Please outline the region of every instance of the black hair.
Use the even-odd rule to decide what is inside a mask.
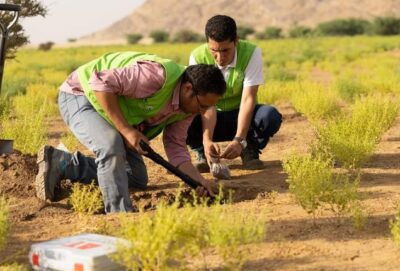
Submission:
[[[235,41],[237,37],[237,29],[236,24],[234,19],[228,16],[224,15],[216,15],[209,19],[206,24],[205,29],[205,33],[207,41],[211,39],[217,42],[222,42],[227,40],[231,41]]]
[[[213,65],[201,64],[197,64],[188,66],[183,75],[182,83],[188,82],[192,84],[192,88],[195,95],[205,95],[208,93],[213,93],[221,96],[225,93],[226,89],[226,83],[221,71],[217,67]]]

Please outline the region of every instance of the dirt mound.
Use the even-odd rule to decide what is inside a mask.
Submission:
[[[26,155],[16,151],[13,153],[8,155],[4,155],[4,154],[0,156],[0,193],[9,196],[20,198],[34,197],[35,195],[34,180],[37,173],[36,156]]]

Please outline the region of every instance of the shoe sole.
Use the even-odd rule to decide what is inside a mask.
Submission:
[[[38,152],[37,159],[38,169],[38,173],[36,177],[35,182],[36,196],[40,199],[46,201],[47,199],[52,200],[48,192],[48,189],[46,189],[46,180],[48,176],[49,168],[49,156],[48,158],[49,150],[53,147],[49,146],[43,146]]]

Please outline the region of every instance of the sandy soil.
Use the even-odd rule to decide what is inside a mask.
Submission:
[[[279,132],[271,141],[261,156],[266,166],[264,170],[252,171],[241,170],[239,158],[229,162],[233,179],[223,182],[226,187],[235,190],[234,203],[249,208],[255,204],[268,206],[268,214],[267,237],[262,244],[250,246],[251,258],[243,270],[400,270],[400,248],[392,241],[389,228],[389,220],[393,217],[400,193],[400,118],[384,136],[370,162],[362,169],[363,173],[360,188],[364,198],[362,202],[369,214],[364,230],[354,230],[349,219],[345,218],[341,222],[328,212],[321,213],[315,220],[298,205],[288,193],[287,176],[282,170],[281,159],[290,152],[302,153],[307,150],[307,145],[314,137],[311,127],[305,118],[296,114],[290,106],[281,105],[278,109],[284,113],[284,122]],[[17,152],[11,155],[0,157],[0,190],[12,199],[11,212],[12,231],[6,250],[0,253],[0,264],[15,261],[24,264],[28,263],[27,254],[32,243],[92,230],[90,226],[75,215],[68,204],[66,198],[69,192],[65,187],[58,191],[57,201],[53,203],[43,203],[36,200],[33,184],[37,169],[34,156],[26,156]],[[131,191],[131,198],[139,205],[149,210],[153,209],[161,198],[172,198],[180,182],[174,175],[168,173],[161,167],[146,159],[150,178],[150,187],[145,191]],[[56,145],[58,139],[65,127],[60,120],[53,120],[52,125],[52,137],[51,144]],[[118,223],[118,216],[95,215],[92,219],[112,224]],[[151,143],[155,149],[163,153],[161,140],[157,139]],[[267,196],[270,191],[276,191],[276,197]]]

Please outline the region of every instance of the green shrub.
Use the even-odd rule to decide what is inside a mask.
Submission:
[[[400,247],[400,207],[398,207],[395,215],[394,219],[390,220],[390,228],[392,236],[397,245],[399,245]]]
[[[68,131],[64,133],[63,132],[62,138],[61,136],[60,140],[65,146],[68,150],[72,152],[78,149],[81,143],[79,141],[73,133],[69,131]]]
[[[292,93],[291,101],[295,109],[299,112],[305,115],[309,120],[314,121],[332,116],[339,112],[339,107],[337,102],[337,98],[334,92],[331,91],[318,84],[308,83],[302,83],[298,89]]]
[[[155,43],[167,42],[169,38],[169,33],[166,32],[161,30],[155,30],[151,32],[149,36],[152,38]]]
[[[129,241],[131,245],[121,244],[116,255],[115,259],[130,270],[188,270],[188,262],[201,254],[207,266],[206,256],[214,250],[223,260],[225,265],[229,268],[239,269],[245,261],[247,255],[246,251],[240,249],[241,245],[263,241],[265,234],[265,221],[261,216],[256,214],[256,208],[249,210],[243,210],[231,205],[220,205],[216,203],[208,208],[204,203],[192,205],[186,204],[180,209],[179,195],[173,205],[160,204],[154,214],[146,213],[141,213],[135,222],[128,218],[122,219],[121,230],[121,236]]]
[[[55,43],[50,41],[49,42],[41,43],[39,44],[38,49],[38,50],[43,51],[47,51],[51,50],[53,46]]]
[[[175,34],[173,40],[175,42],[183,43],[196,42],[200,42],[204,40],[203,36],[197,33],[190,30],[184,29],[186,30],[182,30],[176,33]]]
[[[361,125],[360,129],[367,126],[374,126],[376,135],[379,137],[387,130],[391,127],[397,116],[399,108],[399,99],[391,95],[373,94],[368,96],[359,98],[355,102],[351,107],[352,117],[351,115],[352,121],[355,125],[357,124]]]
[[[269,104],[276,104],[281,102],[285,102],[290,99],[291,94],[294,90],[298,88],[298,83],[295,81],[283,81],[269,80],[268,83],[261,86],[257,94],[258,100],[260,103]]]
[[[400,34],[400,18],[390,17],[376,17],[373,24],[374,34],[379,35],[396,35]]]
[[[18,98],[16,104],[23,104],[24,109],[34,108],[35,111],[24,111],[23,108],[19,108],[16,115],[3,116],[3,118],[1,122],[2,130],[0,130],[0,138],[9,138],[14,140],[14,148],[26,154],[35,154],[39,148],[47,142],[48,132],[46,125],[45,118],[48,113],[47,103],[47,99],[41,100],[42,104],[38,109],[34,105],[37,101],[34,99],[29,100],[29,97],[19,96],[21,99]],[[26,114],[21,113],[26,112]]]
[[[355,201],[353,205],[351,207],[351,211],[350,209],[353,227],[357,229],[357,230],[361,230],[364,228],[366,221],[366,212],[365,208],[361,205],[360,201]]]
[[[256,33],[256,38],[259,39],[263,40],[268,39],[277,39],[282,38],[282,29],[277,27],[268,27],[262,32],[260,32]]]
[[[0,266],[0,271],[30,271],[31,269],[26,265],[19,264],[15,263],[11,264],[9,264]]]
[[[301,38],[310,36],[312,32],[312,29],[304,26],[295,26],[289,29],[289,37],[292,38]]]
[[[370,22],[362,19],[338,19],[330,21],[321,23],[317,25],[316,30],[317,33],[324,36],[351,36],[364,34],[368,33],[370,27]]]
[[[342,79],[337,80],[335,84],[335,87],[338,92],[340,96],[340,97],[349,102],[353,102],[355,98],[358,98],[368,93],[368,88],[362,84],[362,83],[355,79],[346,79],[342,78]]]
[[[4,97],[0,96],[0,118],[1,120],[3,115],[4,117],[4,115],[9,114],[10,106],[10,101],[8,97]],[[1,127],[1,123],[0,125]]]
[[[272,65],[267,69],[266,74],[267,75],[266,77],[268,81],[272,80],[279,81],[292,81],[296,80],[296,74],[289,70],[284,67],[277,65]]]
[[[294,196],[299,204],[309,213],[315,217],[317,211],[320,207],[327,206],[337,215],[341,215],[347,212],[352,204],[357,198],[358,179],[351,181],[349,176],[345,174],[333,174],[333,164],[331,160],[321,156],[317,156],[307,155],[302,157],[293,155],[284,159],[283,167],[288,176],[289,190]]]
[[[127,40],[128,44],[137,44],[143,37],[143,35],[135,33],[131,33],[133,34],[128,34],[127,36]]]
[[[72,192],[69,198],[69,202],[72,206],[73,210],[79,214],[90,215],[100,212],[103,208],[103,204],[100,190],[98,186],[94,185],[94,183],[88,185],[77,183],[75,183],[72,188]]]
[[[8,202],[4,197],[5,196],[0,196],[0,251],[3,250],[7,241],[8,234],[10,229],[10,223],[8,219],[9,215],[9,211]]]
[[[346,167],[351,168],[360,166],[368,160],[372,154],[381,136],[392,124],[396,118],[399,106],[397,100],[390,96],[374,95],[368,97],[357,99],[351,109],[351,116],[346,116],[342,115],[335,119],[329,120],[324,124],[317,126],[318,142],[315,147],[320,151],[329,154],[335,159],[340,162]]]
[[[16,78],[5,77],[3,81],[2,90],[2,94],[5,94],[10,97],[20,94],[25,94],[27,86],[33,81],[29,78],[15,77]]]
[[[254,28],[247,26],[239,26],[241,25],[237,26],[237,35],[238,35],[240,39],[246,39],[247,36],[254,33],[255,32]]]

